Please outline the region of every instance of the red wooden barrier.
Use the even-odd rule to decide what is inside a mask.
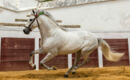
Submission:
[[[8,70],[6,71],[13,70],[26,70],[31,69],[29,65],[29,53],[31,53],[34,49],[34,39],[16,38],[2,38],[1,50],[1,54],[0,71],[4,71]]]
[[[128,52],[128,39],[105,39],[111,47],[112,49],[113,50],[119,52],[124,52],[125,54],[119,62],[111,62],[107,61],[104,57],[103,62],[104,66],[118,66],[129,65],[129,61]]]

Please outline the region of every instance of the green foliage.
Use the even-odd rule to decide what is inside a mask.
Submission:
[[[45,13],[43,11],[39,13],[38,16],[43,15]]]

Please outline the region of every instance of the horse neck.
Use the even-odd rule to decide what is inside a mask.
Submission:
[[[39,29],[41,36],[41,37],[45,37],[43,38],[48,37],[54,34],[54,30],[55,32],[59,29],[61,29],[57,27],[57,24],[56,24],[47,17],[46,16],[42,16],[40,17],[39,18],[40,24]]]

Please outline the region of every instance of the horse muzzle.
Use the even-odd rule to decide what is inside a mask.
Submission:
[[[31,30],[30,28],[26,27],[27,28],[23,29],[23,31],[25,34],[29,34]]]

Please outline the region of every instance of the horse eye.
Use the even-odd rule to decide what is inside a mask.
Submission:
[[[33,19],[30,19],[30,21],[33,21]]]

